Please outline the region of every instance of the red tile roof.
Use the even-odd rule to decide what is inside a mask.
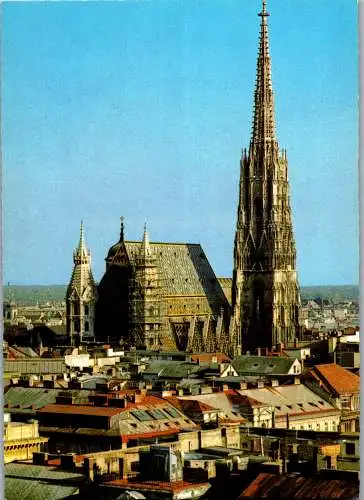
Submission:
[[[228,389],[224,391],[230,401],[233,405],[259,406],[270,406],[265,404],[264,404],[248,396],[240,394],[234,389]]]
[[[210,486],[209,483],[191,483],[184,481],[169,482],[157,481],[137,481],[123,479],[113,480],[104,484],[109,485],[115,486],[124,487],[140,490],[153,490],[166,491],[175,493],[190,489],[195,489],[198,487],[206,487]]]
[[[52,459],[48,460],[48,461],[47,465],[50,466],[60,466],[61,464],[61,459],[59,458],[55,458],[57,459]]]
[[[218,353],[196,353],[191,355],[191,360],[194,361],[207,362],[211,363],[212,362],[212,358],[216,358],[216,362],[218,363],[231,362],[231,358],[230,358],[226,355],[223,353],[216,352]]]
[[[346,480],[326,479],[315,477],[306,478],[301,476],[279,475],[264,473],[260,473],[241,494],[238,500],[246,500],[251,498],[260,499],[275,500],[278,498],[282,500],[306,500],[324,498],[325,500],[336,499],[341,499],[358,498],[359,492],[359,482]]]
[[[39,413],[49,413],[66,414],[98,416],[111,417],[121,413],[126,410],[122,408],[106,407],[99,407],[87,405],[76,405],[54,404],[50,404],[36,411]]]
[[[333,363],[331,364],[323,364],[314,366],[311,371],[312,375],[319,379],[328,390],[334,391],[338,395],[350,393],[359,393],[360,389],[360,377],[354,374],[337,364]]]
[[[162,436],[165,436],[177,434],[181,432],[181,428],[179,427],[176,427],[165,430],[160,430],[148,432],[143,432],[132,434],[123,435],[122,438],[122,443],[126,443],[130,440],[136,439],[155,438]]]
[[[176,397],[163,398],[171,404],[183,412],[188,410],[201,413],[206,412],[216,411],[217,409],[207,404],[197,400],[188,400],[180,399]]]

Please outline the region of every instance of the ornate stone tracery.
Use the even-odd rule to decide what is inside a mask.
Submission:
[[[293,234],[288,181],[288,165],[286,151],[279,148],[275,130],[274,104],[269,47],[266,1],[263,1],[263,8],[259,14],[261,18],[253,117],[252,135],[248,151],[244,148],[240,165],[239,204],[237,214],[237,225],[234,248],[234,267],[232,297],[233,315],[230,330],[232,352],[239,354],[243,348],[252,348],[260,346],[270,347],[281,342],[292,343],[300,334],[300,300],[296,268],[296,252]]]

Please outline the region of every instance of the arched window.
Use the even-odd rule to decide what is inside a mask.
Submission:
[[[89,323],[87,320],[85,323],[85,332],[89,332]]]
[[[86,304],[85,303],[84,310],[85,315],[89,315],[89,306],[90,305]]]

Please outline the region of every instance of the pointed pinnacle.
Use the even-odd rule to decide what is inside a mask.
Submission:
[[[119,240],[120,242],[124,241],[124,218],[122,215],[120,218],[121,223],[120,226],[120,240]]]
[[[79,250],[83,250],[85,247],[84,235],[84,231],[83,220],[81,220],[80,231],[79,249]]]
[[[145,222],[144,227],[143,238],[140,253],[143,257],[150,257],[152,256],[152,252],[150,247],[149,236],[147,226],[147,222]]]
[[[251,143],[256,146],[264,143],[268,140],[270,142],[275,141],[274,101],[271,77],[271,67],[269,51],[269,45],[268,26],[266,17],[270,15],[266,10],[266,2],[264,0],[262,4],[262,11],[258,14],[261,18],[258,55],[257,65],[256,82],[254,97],[253,126]]]

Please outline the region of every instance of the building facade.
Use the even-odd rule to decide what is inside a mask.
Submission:
[[[229,348],[228,332],[230,313],[230,305],[200,245],[185,243],[150,242],[147,229],[145,226],[142,242],[126,241],[124,237],[124,222],[122,218],[120,237],[119,241],[109,249],[106,259],[106,270],[98,286],[98,300],[96,308],[96,338],[101,339],[115,339],[140,348],[208,352],[214,352],[219,349],[227,352]]]
[[[234,264],[232,294],[233,313],[230,332],[235,354],[239,354],[243,348],[271,347],[280,343],[288,344],[293,343],[300,334],[300,299],[296,268],[296,252],[291,213],[288,176],[288,164],[286,151],[279,148],[275,128],[274,105],[269,47],[266,4],[263,0],[263,7],[259,15],[261,19],[253,118],[252,136],[248,150],[244,149],[240,164],[239,200],[234,248]]]

